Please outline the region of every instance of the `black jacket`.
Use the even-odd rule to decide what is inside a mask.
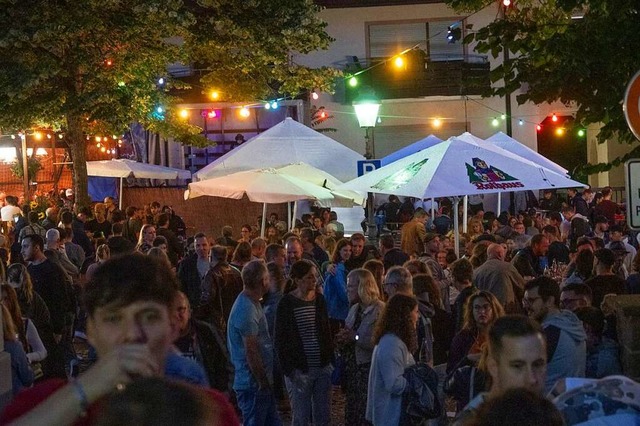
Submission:
[[[298,330],[294,312],[294,308],[299,300],[292,293],[284,295],[278,306],[275,323],[275,349],[284,375],[291,376],[296,369],[306,373],[309,369],[303,347],[303,342]],[[322,294],[317,294],[315,299],[316,315],[316,326],[320,349],[321,365],[325,366],[330,363],[333,352],[333,348],[326,302]]]

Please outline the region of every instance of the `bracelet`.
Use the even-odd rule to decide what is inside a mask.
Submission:
[[[87,395],[82,385],[77,381],[77,380],[73,379],[69,381],[75,392],[75,394],[80,404],[80,410],[81,408],[80,417],[86,417],[88,412],[89,407],[89,403]]]

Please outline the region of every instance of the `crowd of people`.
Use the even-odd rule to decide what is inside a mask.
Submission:
[[[563,394],[569,378],[619,380],[603,388],[637,385],[623,377],[612,295],[640,293],[640,257],[637,253],[638,238],[620,223],[608,187],[589,201],[589,194],[571,190],[566,201],[546,190],[536,210],[497,214],[483,209],[482,203],[471,204],[468,231],[461,236],[460,257],[453,246],[451,203],[446,199],[432,200],[435,218],[423,201],[392,197],[381,208],[386,220],[377,220],[381,234],[375,244],[359,232],[348,236],[334,211],[321,208],[303,215],[290,229],[272,213],[261,233],[260,222],[243,225],[237,234],[227,225],[217,237],[200,232],[188,237],[184,221],[169,208],[158,203],[119,210],[112,198],[78,209],[69,190],[52,200],[44,219],[18,206],[16,197],[5,196],[0,269],[4,350],[11,355],[13,400],[0,417],[0,424],[118,424],[118,419],[129,418],[148,424],[220,424],[279,425],[285,413],[294,425],[332,425],[332,393],[339,388],[346,401],[341,424],[365,425],[434,424],[575,424],[606,415],[619,422],[640,416],[640,404],[616,402],[599,411],[587,402],[552,404],[550,395]],[[73,341],[87,341],[89,353],[78,355]],[[601,397],[613,402],[615,394]]]

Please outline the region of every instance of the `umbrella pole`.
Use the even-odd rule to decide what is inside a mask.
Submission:
[[[291,225],[289,229],[292,231],[295,226],[296,221],[296,217],[298,208],[298,201],[294,201],[293,212],[291,218]]]
[[[468,197],[466,194],[463,199],[463,225],[462,223],[464,233],[467,233],[468,213]]]
[[[459,222],[458,209],[460,200],[459,197],[453,197],[454,203],[454,211],[456,212],[454,215],[454,249],[457,257],[459,258],[460,252],[460,247]]]
[[[433,224],[433,220],[435,219],[435,211],[434,202],[434,198],[431,198],[431,221]]]
[[[122,210],[123,190],[123,179],[121,176],[120,180],[119,191],[119,209]]]
[[[292,217],[292,215],[291,202],[287,202],[287,211],[288,209],[287,223],[288,229],[291,229]]]
[[[502,193],[498,192],[497,206],[497,210],[496,217],[500,215],[501,211],[501,194]]]
[[[267,203],[263,203],[263,207],[261,223],[261,237],[264,238],[265,234],[266,219],[267,211]]]

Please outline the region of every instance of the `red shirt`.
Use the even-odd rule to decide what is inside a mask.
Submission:
[[[61,379],[49,379],[29,389],[26,389],[19,393],[5,409],[0,416],[0,425],[5,425],[17,419],[45,400],[68,383]],[[241,426],[233,408],[226,397],[221,393],[212,389],[199,388],[193,387],[199,391],[204,391],[212,401],[212,405],[219,407],[220,426]],[[98,401],[90,405],[87,417],[80,418],[73,424],[77,426],[88,426],[94,423],[100,414],[101,402]]]

